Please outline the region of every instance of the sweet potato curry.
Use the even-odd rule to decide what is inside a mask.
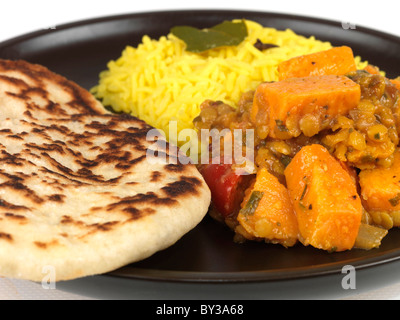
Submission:
[[[218,101],[206,100],[202,105],[200,115],[193,120],[196,129],[229,129],[254,130],[254,171],[243,174],[234,169],[241,166],[235,163],[200,164],[199,169],[212,191],[212,206],[211,215],[216,219],[225,223],[235,232],[235,241],[240,242],[247,240],[264,241],[290,247],[300,243],[331,252],[348,250],[354,248],[369,249],[378,247],[391,228],[400,226],[400,151],[398,147],[400,130],[400,80],[388,79],[377,67],[370,65],[363,70],[357,70],[351,47],[342,46],[285,61],[278,66],[279,81],[261,83],[254,92],[245,92],[237,106],[230,106]],[[221,143],[221,158],[224,151]]]

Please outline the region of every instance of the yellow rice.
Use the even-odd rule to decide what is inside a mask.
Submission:
[[[273,28],[266,28],[255,22],[246,20],[248,31],[248,36],[239,46],[216,48],[201,54],[185,52],[185,43],[171,34],[155,40],[145,35],[137,48],[128,45],[122,53],[121,57],[108,63],[108,69],[100,73],[98,85],[92,89],[92,93],[106,106],[110,106],[117,112],[129,113],[145,121],[156,128],[163,130],[168,137],[169,121],[177,120],[178,132],[186,128],[193,128],[192,120],[200,113],[200,105],[205,99],[220,100],[232,105],[236,104],[243,92],[254,90],[261,81],[277,81],[277,65],[282,61],[301,55],[329,49],[333,46],[328,42],[319,41],[313,37],[308,38],[296,34],[290,29],[280,31]],[[275,44],[280,47],[260,51],[253,46],[258,39],[265,43]],[[360,69],[365,67],[367,62],[361,62],[358,56],[356,61]]]

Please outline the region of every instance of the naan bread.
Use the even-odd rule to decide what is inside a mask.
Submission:
[[[75,114],[101,114],[108,113],[101,103],[93,97],[90,93],[73,82],[68,80],[60,75],[54,73],[42,66],[22,61],[13,61],[0,59],[0,119],[13,118],[19,119],[33,116],[37,119],[46,118],[50,116],[59,118]]]
[[[149,137],[152,127],[132,116],[110,114],[85,90],[42,67],[22,62],[0,61],[0,275],[40,282],[47,274],[49,268],[53,268],[57,281],[104,273],[145,258],[173,244],[201,221],[206,214],[210,201],[210,191],[195,166],[180,164],[176,157],[176,148],[170,146],[160,137],[154,138],[160,142],[159,148]]]

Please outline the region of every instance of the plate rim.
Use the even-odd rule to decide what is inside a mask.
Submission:
[[[119,269],[103,274],[100,276],[116,277],[128,279],[156,281],[200,283],[236,283],[267,282],[272,281],[293,280],[305,278],[318,277],[334,274],[341,273],[342,268],[340,262],[336,262],[321,265],[291,268],[272,270],[243,271],[227,272],[210,272],[148,269],[131,267],[128,265]],[[337,26],[342,23],[338,20],[321,18],[311,16],[288,13],[253,10],[235,9],[178,9],[176,10],[161,10],[125,13],[121,14],[106,15],[63,23],[56,26],[56,29],[40,29],[29,32],[4,40],[0,42],[0,51],[6,47],[11,46],[59,31],[100,23],[130,19],[147,18],[153,15],[180,14],[189,14],[196,15],[215,14],[227,15],[232,14],[237,15],[241,14],[246,15],[259,15],[265,18],[269,17],[287,19],[300,21],[306,23],[313,23],[331,26]],[[392,262],[400,259],[400,245],[399,248],[390,250],[379,255],[368,258],[355,258],[353,266],[357,269],[365,269]],[[357,31],[400,44],[400,36],[360,25],[357,25]],[[138,271],[137,275],[127,274],[121,269],[126,268]]]
[[[136,280],[144,280],[162,282],[189,283],[205,283],[209,284],[228,283],[254,283],[271,282],[311,278],[315,278],[332,275],[338,275],[343,273],[343,267],[350,265],[357,271],[377,267],[384,264],[388,264],[400,260],[399,249],[393,249],[379,255],[363,259],[357,258],[349,259],[345,262],[352,262],[351,264],[347,263],[337,262],[321,264],[314,266],[309,266],[271,270],[244,271],[226,272],[178,271],[180,270],[167,270],[136,268],[128,265],[104,274],[103,276]],[[134,269],[135,274],[128,273]]]
[[[234,9],[177,9],[175,10],[160,10],[137,12],[107,15],[103,15],[91,18],[81,19],[56,25],[56,29],[39,29],[24,33],[11,38],[0,41],[0,48],[15,44],[16,43],[40,36],[63,30],[90,24],[105,22],[122,20],[123,19],[145,17],[150,15],[183,14],[188,13],[197,15],[202,14],[238,14],[242,13],[251,15],[258,14],[265,16],[270,16],[275,18],[292,19],[307,22],[327,24],[336,26],[342,22],[338,20],[321,18],[313,16],[309,16],[300,14],[256,10]],[[357,31],[363,32],[387,39],[390,41],[400,42],[400,36],[390,33],[362,25],[357,25]]]

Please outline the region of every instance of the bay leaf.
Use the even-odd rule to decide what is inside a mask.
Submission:
[[[171,29],[171,33],[185,42],[187,46],[186,50],[191,52],[200,53],[215,48],[223,46],[234,46],[240,44],[246,37],[248,33],[245,22],[242,20],[237,22],[225,21],[211,28],[205,29],[200,29],[189,26],[176,26]]]

